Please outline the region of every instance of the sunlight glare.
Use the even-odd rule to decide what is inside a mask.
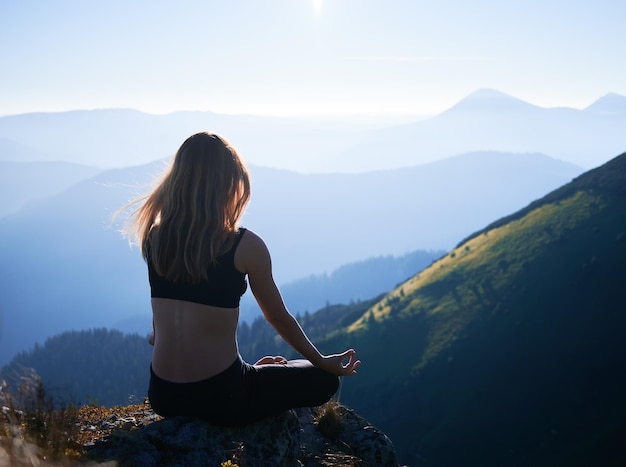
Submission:
[[[313,5],[313,9],[316,17],[320,17],[323,1],[324,0],[312,0]]]

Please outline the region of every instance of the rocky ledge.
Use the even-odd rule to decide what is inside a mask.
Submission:
[[[317,409],[298,409],[243,427],[229,428],[217,427],[197,419],[180,417],[165,419],[146,417],[152,422],[135,424],[132,418],[110,419],[106,421],[112,429],[109,434],[91,445],[84,457],[85,461],[105,462],[114,461],[120,466],[178,466],[197,465],[254,467],[259,466],[384,466],[397,467],[398,463],[392,442],[385,434],[347,407],[331,402]]]

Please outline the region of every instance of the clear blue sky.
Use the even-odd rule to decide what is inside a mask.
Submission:
[[[626,0],[529,0],[525,1],[489,0],[203,0],[123,0],[1,0],[0,5],[0,115],[42,111],[122,107],[157,113],[190,110],[277,115],[338,114],[430,114],[442,111],[478,88],[493,88],[540,106],[584,107],[608,92],[626,95]]]

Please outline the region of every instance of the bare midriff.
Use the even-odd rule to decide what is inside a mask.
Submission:
[[[239,315],[239,308],[223,308],[180,300],[161,298],[152,298],[152,305],[155,333],[155,338],[152,361],[152,368],[156,375],[167,381],[181,383],[194,382],[206,379],[216,375],[228,368],[234,362],[238,355],[236,332]]]

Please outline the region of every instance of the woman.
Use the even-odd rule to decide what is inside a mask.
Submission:
[[[154,329],[150,341],[154,345],[148,398],[155,412],[165,417],[181,415],[196,416],[221,425],[242,425],[292,408],[320,405],[330,399],[337,389],[340,376],[354,375],[360,363],[351,349],[339,354],[324,355],[311,343],[295,319],[286,308],[273,278],[270,254],[262,239],[253,232],[238,226],[250,196],[250,186],[247,168],[235,149],[217,134],[199,133],[187,139],[178,150],[171,165],[155,189],[140,201],[142,205],[131,214],[126,231],[137,239],[148,266]],[[246,275],[252,291],[266,319],[287,343],[307,359],[288,361],[282,357],[266,356],[251,366],[240,358],[236,338],[240,298],[247,288]]]

